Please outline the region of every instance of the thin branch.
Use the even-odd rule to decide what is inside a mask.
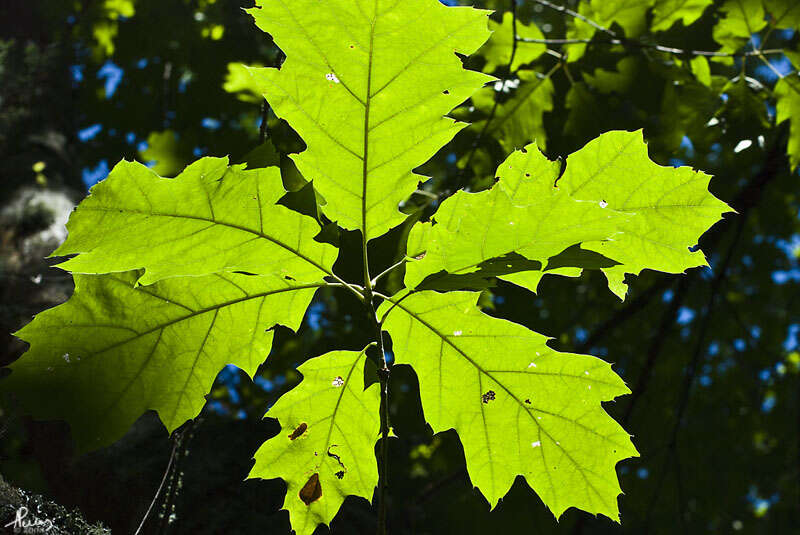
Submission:
[[[336,283],[325,281],[325,286],[336,287],[343,287],[347,289],[353,293],[360,301],[365,302],[365,288],[356,284],[352,284],[345,281],[331,271],[327,274],[338,281]]]
[[[496,98],[489,115],[483,127],[472,144],[466,162],[459,175],[459,178],[463,177],[463,173],[469,168],[472,160],[482,139],[495,115],[499,104]],[[512,28],[512,37],[514,39],[509,61],[506,69],[510,74],[513,68],[517,47],[517,42],[516,38],[517,34],[517,23],[516,0],[511,0]]]
[[[780,54],[784,53],[784,49],[776,49],[745,51],[729,53],[725,52],[688,49],[682,49],[674,47],[669,47],[653,43],[647,43],[633,39],[618,39],[598,40],[591,38],[542,39],[528,38],[516,36],[515,42],[537,44],[568,45],[579,44],[595,44],[612,46],[616,45],[629,46],[637,48],[650,49],[671,54],[683,56],[689,55],[694,56],[717,57],[755,57],[763,55]]]
[[[623,425],[628,423],[639,400],[646,390],[654,368],[663,348],[664,342],[668,339],[667,335],[677,319],[678,311],[687,295],[691,280],[689,276],[682,276],[679,282],[669,306],[665,311],[647,352],[647,358],[636,384],[632,391],[626,411],[621,419]]]
[[[682,425],[699,363],[704,350],[706,337],[717,298],[728,273],[728,269],[736,248],[740,241],[747,219],[746,215],[741,215],[738,220],[734,236],[731,243],[718,271],[711,284],[710,292],[692,356],[686,369],[684,383],[680,396],[674,424],[668,444],[669,451],[666,458],[658,484],[649,505],[645,524],[647,528],[651,516],[659,497],[667,469],[667,463],[670,459],[677,462],[677,445],[679,432]],[[683,504],[679,502],[677,507],[681,508],[681,517],[683,514]],[[676,476],[680,482],[681,474],[677,471]]]
[[[632,318],[649,304],[656,297],[661,295],[663,291],[675,283],[674,277],[664,276],[642,293],[636,296],[633,300],[629,301],[625,307],[619,309],[616,313],[597,328],[588,336],[584,342],[577,347],[576,351],[580,353],[585,353],[616,329]]]
[[[469,166],[479,146],[482,139],[489,130],[490,126],[494,120],[500,103],[496,98],[493,106],[480,132],[473,142],[465,164],[462,170],[462,175]],[[567,65],[562,61],[553,66],[546,74],[539,76],[537,72],[537,83],[541,83],[549,78],[560,68]]]
[[[438,200],[439,196],[431,192],[425,190],[419,189],[418,189],[414,191],[414,193],[419,195],[424,196],[432,200]]]
[[[180,441],[178,437],[173,437],[173,445],[169,459],[164,473],[160,483],[154,496],[134,535],[141,535],[143,528],[157,501],[170,474],[180,445]]]
[[[616,33],[613,31],[588,18],[581,14],[563,6],[554,4],[546,0],[533,0],[533,2],[570,16],[585,23],[606,34],[614,38],[618,37]]]
[[[381,356],[382,366],[378,371],[380,383],[380,420],[381,430],[379,484],[378,495],[379,510],[378,527],[378,535],[385,535],[387,528],[387,502],[386,498],[388,483],[388,442],[390,426],[389,419],[389,409],[388,386],[390,374],[386,359],[382,328],[382,324],[375,321],[377,331],[378,347]],[[373,308],[373,319],[377,321]]]
[[[756,55],[760,61],[761,60],[780,80],[784,78],[788,75],[785,75],[776,69],[768,60],[765,56],[763,52],[756,50]],[[788,73],[791,74],[793,73]]]
[[[261,107],[261,114],[260,137],[260,144],[262,145],[267,142],[268,136],[268,118],[269,106],[266,100],[263,100]]]

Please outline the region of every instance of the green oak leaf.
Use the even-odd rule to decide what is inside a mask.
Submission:
[[[614,22],[623,29],[626,37],[636,37],[646,29],[646,15],[649,8],[654,4],[656,0],[592,0],[588,2],[581,2],[578,6],[578,13],[582,16],[609,30]],[[591,39],[598,29],[577,17],[568,22],[567,37],[571,39]],[[568,61],[576,61],[584,56],[586,45],[579,44],[569,47]]]
[[[95,449],[116,441],[147,410],[156,410],[169,432],[198,414],[218,372],[227,364],[234,364],[252,376],[270,352],[274,325],[281,324],[296,330],[319,284],[299,284],[277,276],[254,276],[232,273],[170,279],[147,286],[136,285],[140,271],[100,275],[75,275],[76,290],[68,302],[41,313],[15,335],[30,343],[30,350],[10,367],[13,373],[0,383],[1,390],[13,392],[37,418],[67,420],[80,449]]]
[[[226,92],[235,94],[240,101],[254,103],[259,103],[263,101],[259,88],[255,83],[246,65],[238,62],[232,62],[227,65],[228,70],[223,87]],[[249,67],[261,67],[261,65],[254,64]]]
[[[544,126],[544,113],[553,111],[553,98],[555,90],[550,77],[541,78],[531,71],[519,71],[519,84],[513,91],[508,84],[504,85],[500,82],[501,92],[510,91],[511,93],[508,97],[495,105],[495,98],[501,98],[496,89],[490,86],[479,91],[472,98],[474,106],[486,114],[487,119],[475,122],[470,128],[479,132],[485,128],[484,135],[496,138],[507,153],[524,147],[528,144],[535,141],[540,148],[546,148],[546,134]],[[494,107],[494,113],[490,122],[486,123]]]
[[[690,251],[704,232],[720,219],[721,214],[732,210],[708,191],[710,176],[687,167],[676,168],[660,166],[650,160],[641,132],[612,131],[602,135],[568,157],[565,171],[556,184],[575,199],[600,202],[609,209],[630,214],[630,219],[620,221],[620,234],[609,240],[593,243],[583,243],[581,247],[601,254],[621,264],[603,270],[609,281],[609,288],[623,299],[628,287],[622,282],[626,273],[637,274],[646,268],[671,273],[680,273],[690,268],[708,265],[702,251]]]
[[[645,17],[648,10],[655,2],[655,0],[591,0],[594,17],[598,17],[594,20],[608,29],[614,21],[624,29],[626,37],[634,37],[640,34],[645,28]]]
[[[517,475],[522,475],[557,518],[570,506],[618,520],[617,496],[621,493],[614,466],[622,459],[638,455],[627,433],[603,410],[601,403],[630,392],[608,363],[591,356],[559,353],[547,346],[548,338],[517,324],[485,315],[475,305],[480,294],[473,292],[427,292],[399,294],[380,306],[379,315],[385,316],[384,326],[392,337],[396,362],[411,364],[417,373],[424,416],[436,433],[455,428],[463,445],[469,476],[493,508],[508,491]]]
[[[713,0],[656,0],[653,10],[653,17],[651,25],[652,32],[665,31],[671,28],[675,23],[679,21],[685,26],[689,26],[702,16],[703,13],[708,6],[713,4]]]
[[[779,123],[790,120],[790,134],[788,144],[788,154],[792,168],[795,169],[800,165],[800,77],[795,73],[779,80],[775,87],[774,92],[777,99],[776,110],[776,122]]]
[[[288,510],[292,527],[298,535],[311,534],[318,524],[329,524],[348,495],[355,495],[371,500],[378,478],[374,449],[379,433],[379,394],[377,382],[366,388],[364,378],[365,350],[360,352],[348,351],[334,351],[309,360],[298,368],[304,378],[299,385],[279,399],[265,416],[277,418],[283,428],[278,435],[264,443],[254,456],[256,461],[249,478],[281,478],[288,484],[284,508]],[[300,492],[313,476],[321,490],[321,497],[305,503],[315,495],[302,499]]]
[[[152,163],[152,171],[160,175],[172,177],[178,174],[192,158],[192,147],[186,141],[182,141],[177,132],[170,130],[159,132],[153,132],[148,135],[145,149],[138,152],[143,161]]]
[[[622,94],[630,89],[630,88],[636,81],[637,73],[642,67],[640,60],[636,57],[626,56],[617,62],[616,66],[617,70],[613,71],[600,68],[594,70],[594,74],[584,73],[584,77],[587,83],[601,92],[601,93],[608,94],[615,92]]]
[[[280,69],[251,69],[252,74],[277,116],[286,119],[307,144],[307,149],[293,158],[299,170],[326,199],[325,214],[346,229],[361,229],[366,240],[379,236],[405,219],[397,204],[409,197],[423,177],[413,173],[466,125],[443,116],[492,78],[485,74],[464,70],[456,53],[471,54],[488,39],[487,12],[467,7],[447,7],[435,0],[326,0],[260,0],[250,12],[259,27],[270,34],[288,57]]]
[[[702,56],[698,56],[690,60],[690,69],[695,76],[698,82],[708,87],[711,87],[711,74],[708,59]]]
[[[433,218],[435,222],[417,223],[410,232],[408,254],[412,257],[423,256],[418,261],[410,262],[406,268],[405,284],[412,289],[429,275],[442,271],[455,275],[467,274],[477,271],[483,262],[514,252],[528,260],[541,263],[571,246],[582,242],[609,239],[615,235],[619,226],[618,219],[630,216],[602,208],[599,202],[585,202],[574,199],[562,188],[554,187],[561,165],[546,158],[532,143],[523,150],[514,152],[497,170],[498,182],[491,189],[476,193],[460,191],[443,202]]]
[[[719,10],[725,15],[713,28],[713,38],[722,45],[721,51],[731,53],[736,51],[743,47],[754,33],[758,32],[766,26],[765,14],[761,0],[727,0]]]
[[[777,28],[796,28],[800,27],[800,3],[795,0],[764,0],[764,5],[771,18],[771,24]]]
[[[584,22],[578,18],[571,18],[567,22],[567,28],[566,37],[569,39],[592,39],[596,30],[593,26]],[[579,2],[577,13],[586,18],[598,22],[598,16],[595,14],[592,2]],[[572,62],[576,61],[582,58],[588,45],[584,44],[575,44],[574,46],[570,46],[568,50],[567,61]]]
[[[546,45],[542,43],[529,43],[519,42],[514,53],[513,64],[509,65],[514,45],[514,33],[513,14],[506,11],[503,16],[502,24],[489,20],[489,29],[493,31],[491,39],[476,53],[487,59],[483,70],[490,73],[499,67],[506,68],[510,67],[510,72],[515,72],[519,67],[535,60],[546,51]],[[544,39],[544,35],[535,24],[527,25],[517,19],[516,24],[516,36],[529,39]]]
[[[106,180],[93,187],[90,195],[79,206],[67,225],[69,237],[53,255],[79,254],[59,266],[78,273],[110,273],[146,268],[140,283],[147,284],[170,277],[204,275],[221,271],[242,271],[259,274],[281,274],[303,282],[317,281],[329,274],[337,252],[333,246],[312,240],[321,228],[316,222],[276,203],[286,193],[281,184],[280,170],[276,167],[246,171],[242,165],[228,167],[228,158],[204,158],[189,166],[176,179],[163,179],[140,163],[121,161]]]

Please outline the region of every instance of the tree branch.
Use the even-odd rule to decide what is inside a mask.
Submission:
[[[598,40],[591,38],[539,39],[516,36],[515,41],[523,43],[540,44],[566,45],[581,44],[594,44],[614,46],[617,45],[646,49],[650,49],[671,54],[683,56],[728,57],[759,57],[763,55],[783,54],[784,49],[776,49],[745,51],[729,53],[725,52],[688,49],[684,49],[673,47],[669,47],[653,43],[648,43],[633,39],[620,39],[616,38],[607,40]]]

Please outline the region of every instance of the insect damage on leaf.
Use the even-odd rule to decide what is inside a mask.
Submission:
[[[322,487],[320,482],[318,473],[314,473],[308,480],[299,492],[299,497],[307,506],[318,500],[322,497]]]
[[[377,465],[374,459],[375,440],[379,435],[379,404],[378,384],[374,383],[365,389],[364,379],[365,351],[335,351],[308,360],[298,368],[303,378],[299,385],[282,396],[265,416],[288,422],[306,421],[307,428],[301,438],[295,441],[267,440],[255,454],[256,463],[248,477],[268,479],[279,477],[286,481],[288,488],[284,506],[289,512],[292,527],[299,534],[312,533],[318,524],[329,524],[348,494],[370,499],[378,480]],[[325,489],[325,500],[305,501],[312,496],[316,483]],[[315,485],[309,485],[308,476],[312,472],[315,476]],[[332,385],[332,375],[336,384]]]
[[[295,440],[296,439],[305,433],[308,427],[308,425],[304,422],[303,422],[287,437],[291,440]]]
[[[470,479],[494,507],[521,474],[557,517],[571,506],[618,519],[616,462],[637,454],[628,434],[603,409],[601,404],[629,392],[608,363],[590,356],[560,353],[547,346],[548,338],[517,324],[481,313],[475,292],[442,292],[503,280],[534,291],[544,273],[578,276],[583,269],[602,269],[616,294],[625,295],[624,276],[652,268],[673,273],[706,263],[702,253],[687,250],[727,207],[708,192],[708,177],[692,170],[661,167],[650,160],[641,133],[607,132],[563,161],[549,161],[534,144],[513,152],[497,170],[492,188],[475,193],[462,190],[441,202],[431,221],[414,224],[408,237],[404,294],[383,298],[381,323],[392,337],[396,362],[414,365],[426,419],[435,432],[455,429],[463,446]],[[285,195],[279,167],[250,170],[222,159],[201,159],[174,179],[163,179],[140,164],[121,162],[70,219],[69,237],[58,254],[77,255],[61,266],[79,273],[74,297],[67,304],[45,312],[19,333],[32,347],[2,386],[19,391],[38,416],[67,418],[80,441],[99,447],[121,436],[144,411],[155,408],[170,431],[198,413],[217,371],[230,362],[252,375],[270,351],[276,325],[297,329],[316,290],[337,281],[364,299],[371,289],[350,286],[332,272],[338,249],[320,238],[318,218],[303,215],[280,202]],[[488,12],[465,7],[449,8],[434,0],[258,0],[251,14],[287,56],[282,68],[247,70],[275,113],[299,134],[307,149],[291,156],[310,189],[325,198],[320,209],[331,222],[325,229],[360,231],[364,243],[365,281],[371,281],[365,245],[408,218],[397,207],[414,193],[422,177],[413,173],[466,126],[446,115],[472,96],[474,105],[488,104],[496,118],[490,128],[477,124],[507,148],[521,146],[543,128],[542,113],[551,107],[553,83],[520,76],[514,93],[501,104],[491,86],[474,95],[492,77],[463,68],[462,60],[486,41]],[[292,432],[260,446],[249,478],[283,478],[288,488],[284,504],[297,535],[307,535],[332,520],[349,494],[370,499],[379,480],[374,448],[381,426],[379,384],[365,385],[365,350],[328,352],[299,366],[302,382],[279,399],[267,414]],[[513,52],[517,37],[540,37],[536,26],[518,26],[507,15],[495,39],[497,65],[529,63],[545,50],[544,45]],[[778,103],[778,122],[799,102],[783,97]],[[449,287],[424,286],[424,281],[443,275],[452,276]],[[637,21],[614,20],[625,28]],[[509,439],[524,447],[506,448]]]

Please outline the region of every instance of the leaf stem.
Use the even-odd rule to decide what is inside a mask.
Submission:
[[[388,274],[396,268],[404,264],[407,260],[405,257],[398,262],[388,268],[373,278],[371,282],[372,287],[375,287],[378,281],[384,276]],[[373,293],[374,295],[378,295],[374,292]]]
[[[342,287],[347,289],[353,293],[362,303],[365,302],[365,288],[361,286],[354,284],[349,283],[340,278],[331,271],[327,273],[338,282],[331,282],[325,281],[325,285],[331,287]]]
[[[373,301],[374,294],[368,272],[366,250],[366,241],[364,241],[364,259],[365,295],[364,302],[369,319],[375,329],[375,335],[380,355],[378,374],[380,385],[380,418],[381,436],[379,460],[378,505],[378,535],[386,535],[386,529],[387,505],[386,500],[387,488],[389,423],[388,386],[390,374],[390,370],[387,364],[382,329],[382,323],[378,320],[376,311]]]
[[[389,410],[388,387],[390,372],[386,361],[382,330],[382,324],[378,322],[373,310],[372,317],[375,321],[377,331],[378,347],[381,355],[382,367],[378,371],[380,383],[380,405],[381,435],[379,469],[378,507],[378,535],[386,535],[387,525],[386,519],[387,515],[387,505],[386,501],[388,466]]]

